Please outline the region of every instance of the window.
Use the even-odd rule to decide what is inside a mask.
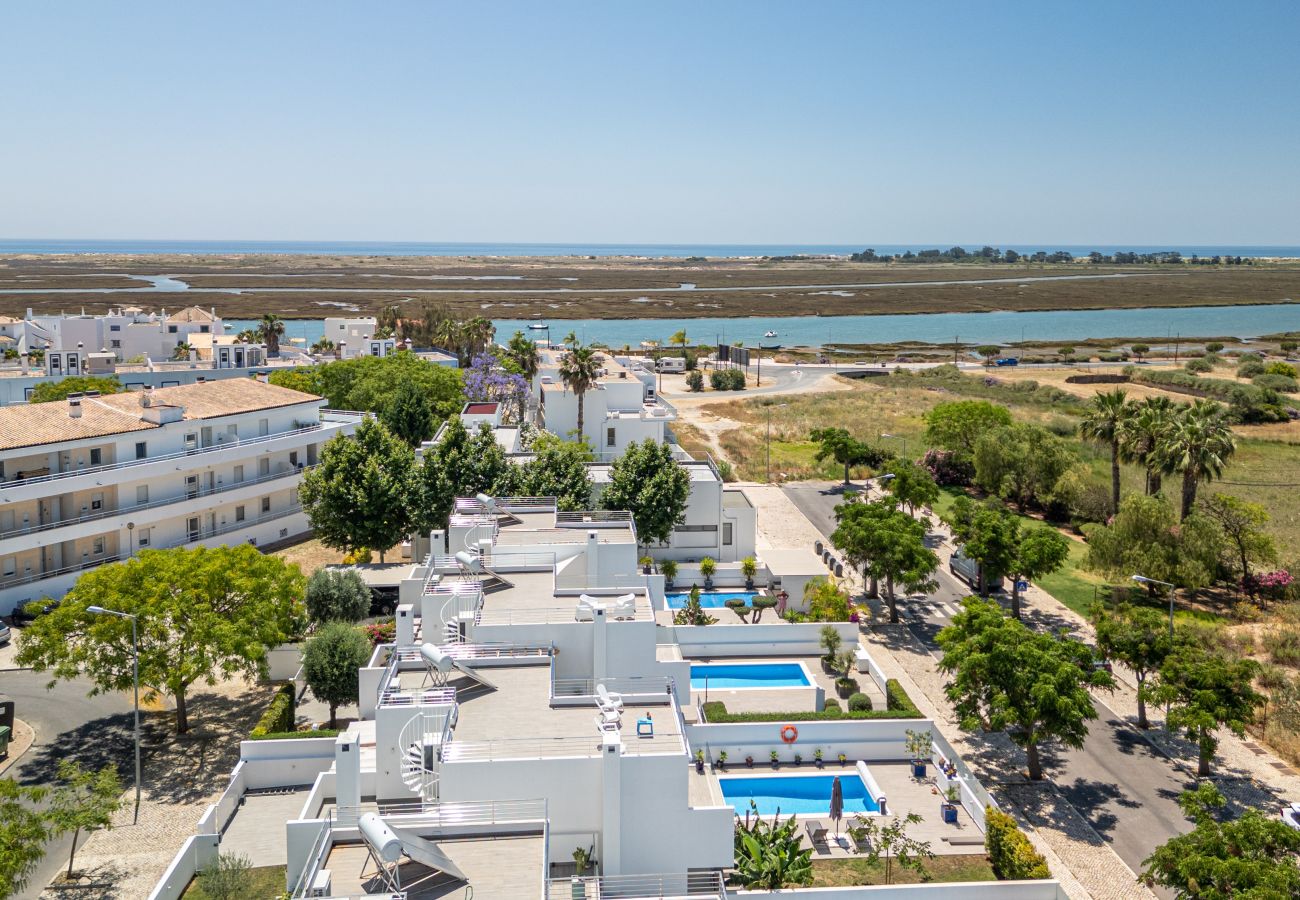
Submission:
[[[240,505],[235,508],[235,522],[243,522],[245,519],[245,506]]]
[[[198,435],[194,432],[184,434],[184,447],[187,452],[196,450],[198,446]]]
[[[143,459],[147,457],[147,442],[141,441],[135,443],[135,453],[136,459]]]
[[[122,345],[120,339],[112,339],[111,344],[112,348],[116,349],[120,349]]]
[[[258,473],[259,477],[264,477],[270,475],[270,460],[266,456],[258,459]]]
[[[267,436],[269,432],[269,419],[258,419],[258,432],[259,436]]]
[[[210,326],[206,325],[200,325],[200,332],[205,334],[210,332]]]
[[[717,525],[681,525],[674,528],[674,532],[679,533],[717,532]]]
[[[102,555],[104,552],[105,546],[103,538],[98,537],[93,539],[92,546],[92,555]]]
[[[138,534],[138,546],[142,547],[146,547],[150,545],[151,535],[151,528],[140,528]]]
[[[148,503],[149,497],[149,490],[148,485],[140,485],[136,487],[137,505],[142,505]]]
[[[722,534],[723,538],[722,543],[725,546],[730,546],[733,541],[733,523],[724,521]]]
[[[16,574],[16,557],[9,557],[4,559],[3,564],[3,575],[6,577],[12,576]]]
[[[269,497],[263,497],[261,500],[261,512],[264,514],[271,512],[271,501]]]
[[[168,334],[174,334],[178,333],[178,327],[175,325],[168,325]]]
[[[234,483],[242,483],[244,480],[244,465],[237,465],[234,467],[233,478]]]
[[[99,510],[103,508],[103,493],[92,494],[91,506],[92,510]]]
[[[616,445],[616,429],[610,426],[607,430],[607,447],[613,447]]]
[[[102,465],[102,450],[99,448],[93,448],[89,450],[90,458],[90,464],[93,466]]]
[[[110,332],[121,332],[121,326],[119,325],[110,325]]]

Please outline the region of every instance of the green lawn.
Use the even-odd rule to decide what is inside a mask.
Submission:
[[[873,864],[866,858],[813,859],[813,887],[835,887],[884,884],[884,862]],[[930,881],[943,882],[992,881],[997,880],[985,855],[937,856],[924,864]],[[918,873],[900,868],[895,861],[892,871],[892,884],[914,884],[922,880]]]
[[[286,866],[275,866],[255,867],[248,870],[249,882],[239,895],[251,898],[269,898],[281,896],[285,893],[286,875]],[[182,900],[210,900],[210,895],[202,886],[203,876],[199,875],[191,882],[182,895]]]

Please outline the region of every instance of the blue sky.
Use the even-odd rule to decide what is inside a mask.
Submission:
[[[0,237],[472,241],[903,243],[1300,244],[1297,90],[1300,79],[1300,4],[1290,3],[692,3],[151,3],[13,3],[0,10]]]

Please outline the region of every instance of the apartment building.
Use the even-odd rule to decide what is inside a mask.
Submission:
[[[125,307],[100,315],[83,314],[35,315],[29,308],[23,318],[0,317],[0,339],[7,338],[6,346],[24,354],[39,350],[61,354],[103,352],[111,353],[120,361],[141,357],[153,360],[169,360],[179,344],[194,343],[198,336],[223,335],[225,326],[214,310],[191,306],[170,314],[163,310],[159,313],[146,311],[139,307]]]
[[[296,496],[303,471],[317,462],[321,445],[336,434],[353,432],[358,417],[323,411],[324,399],[249,378],[234,378],[104,396],[89,394],[58,402],[0,407],[0,615],[34,599],[63,596],[84,569],[130,557],[141,549],[248,542],[263,544],[303,534],[309,528]]]
[[[662,443],[666,439],[668,426],[677,416],[675,408],[657,396],[655,388],[655,374],[632,358],[604,353],[602,357],[602,371],[595,386],[583,394],[583,434],[601,460],[618,456],[628,445],[650,438]],[[536,424],[562,437],[577,436],[578,396],[564,384],[559,372],[564,350],[543,349],[539,351],[539,369],[532,386]]]

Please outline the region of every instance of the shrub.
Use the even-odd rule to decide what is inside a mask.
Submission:
[[[319,728],[321,729],[283,732],[271,732],[263,734],[250,734],[250,740],[276,740],[322,738],[332,738],[343,732],[339,729]]]
[[[212,865],[198,873],[197,884],[203,896],[212,900],[239,900],[248,896],[253,892],[254,882],[251,872],[252,864],[249,858],[241,854],[220,853]]]
[[[835,698],[826,698],[824,705],[824,710],[828,712],[833,711],[840,712],[841,708],[839,701]]]
[[[727,460],[715,460],[720,475],[723,481],[729,483],[737,480],[734,474],[732,466]]]
[[[703,374],[697,369],[687,373],[685,381],[688,390],[694,392],[702,392],[704,388],[704,381]]]
[[[921,463],[939,486],[965,486],[970,484],[974,474],[974,467],[970,460],[960,456],[954,451],[938,449],[931,449],[926,451]]]
[[[280,685],[270,703],[250,733],[250,738],[255,740],[263,739],[270,733],[290,732],[295,731],[296,719],[296,687],[291,681]]]
[[[808,710],[780,712],[728,712],[723,701],[713,701],[703,704],[705,720],[710,724],[759,723],[778,723],[814,721],[897,719],[923,718],[919,712],[887,709],[871,709],[843,711],[838,701],[827,699],[822,713]]]
[[[1265,370],[1266,374],[1280,375],[1288,377],[1293,379],[1297,378],[1297,369],[1290,364],[1280,361],[1274,361],[1266,365]]]
[[[1254,359],[1250,359],[1240,363],[1237,368],[1236,373],[1239,378],[1243,378],[1250,379],[1265,372],[1265,366],[1261,361]]]
[[[1300,665],[1300,630],[1289,628],[1278,628],[1265,633],[1263,637],[1263,645],[1275,663],[1295,667]]]
[[[343,563],[349,565],[370,564],[373,559],[373,553],[367,548],[355,548],[343,557]]]
[[[989,806],[985,812],[985,846],[995,875],[1001,880],[1047,879],[1051,877],[1045,858],[1034,849],[1030,841],[1019,828],[1012,817]]]
[[[1202,358],[1188,360],[1185,365],[1186,371],[1193,374],[1205,374],[1213,371],[1213,363]]]
[[[319,625],[334,621],[353,623],[357,622],[369,615],[371,604],[371,593],[359,573],[353,570],[320,569],[313,574],[308,582],[305,598],[306,609],[311,620]]]
[[[868,695],[858,692],[850,696],[848,702],[848,707],[850,712],[856,712],[872,710],[873,707],[871,699]]]
[[[1252,379],[1252,383],[1261,389],[1287,393],[1296,393],[1300,388],[1295,377],[1272,373],[1265,373],[1256,376]]]
[[[396,629],[395,620],[375,623],[364,626],[365,633],[371,642],[372,646],[376,646],[394,642]]]
[[[920,712],[898,680],[894,679],[886,679],[886,710],[895,712],[898,717],[922,717]]]

